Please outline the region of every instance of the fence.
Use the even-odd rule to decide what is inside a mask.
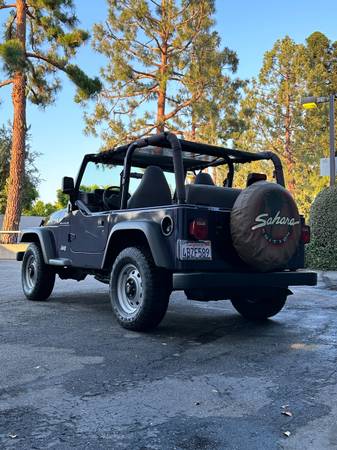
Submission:
[[[19,226],[19,230],[22,230],[28,228],[35,227],[39,226],[43,217],[37,216],[21,216]],[[0,243],[3,243],[5,237],[9,236],[7,235],[13,236],[13,243],[17,243],[19,240],[21,231],[1,231],[2,227],[3,221],[4,216],[0,214]]]
[[[7,235],[13,236],[13,239],[10,239],[10,243],[18,243],[21,232],[22,231],[0,231],[0,243],[4,243],[4,236],[9,236]]]

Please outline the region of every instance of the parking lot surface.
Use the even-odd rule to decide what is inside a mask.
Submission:
[[[24,299],[20,284],[20,263],[0,260],[0,448],[9,449],[161,449],[313,449],[337,448],[337,340],[337,292],[320,288],[297,288],[283,311],[272,320],[260,325],[250,323],[241,318],[227,302],[200,303],[187,301],[181,292],[172,295],[168,312],[160,327],[150,334],[133,333],[119,327],[111,315],[107,286],[89,278],[83,282],[57,280],[54,292],[49,302],[33,303]]]

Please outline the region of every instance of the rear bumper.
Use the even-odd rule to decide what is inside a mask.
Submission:
[[[223,272],[205,272],[183,273],[177,273],[173,274],[173,289],[177,290],[205,288],[237,288],[258,287],[262,288],[269,287],[282,287],[287,288],[290,286],[298,286],[302,285],[315,286],[317,283],[317,274],[313,272],[304,272],[283,272],[261,273]]]

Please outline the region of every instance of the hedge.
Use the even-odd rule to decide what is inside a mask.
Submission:
[[[311,238],[311,242],[306,247],[306,266],[313,269],[328,270],[337,270],[337,187],[333,186],[322,190],[318,195],[311,207],[310,214]]]

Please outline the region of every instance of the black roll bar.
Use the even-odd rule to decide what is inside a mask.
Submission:
[[[167,133],[166,138],[170,145],[172,149],[173,155],[173,163],[175,175],[176,185],[177,203],[182,204],[186,202],[185,186],[184,182],[185,178],[184,172],[185,174],[182,156],[182,151],[180,142],[176,136],[172,133]]]
[[[277,183],[284,187],[285,187],[285,182],[283,169],[281,161],[279,157],[274,153],[270,151],[265,151],[267,152],[259,152],[258,154],[264,159],[268,159],[272,161],[274,165],[275,171],[275,176]]]
[[[148,146],[171,147],[173,154],[173,164],[175,176],[177,197],[177,203],[181,204],[185,203],[184,169],[182,157],[182,152],[181,145],[177,137],[172,133],[165,132],[161,134],[150,136],[146,138],[138,140],[130,144],[125,155],[123,172],[121,182],[121,202],[120,209],[127,209],[127,204],[129,187],[131,167],[132,158],[133,154],[136,149]]]

